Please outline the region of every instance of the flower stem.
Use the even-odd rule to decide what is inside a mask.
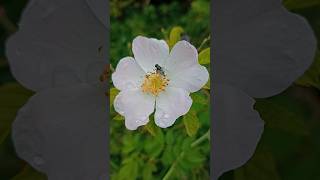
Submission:
[[[205,140],[210,140],[210,130],[208,130],[208,131],[195,141],[191,144],[191,146],[192,148],[197,146],[197,145],[201,143]]]
[[[210,35],[204,39],[201,44],[198,48],[198,50],[197,48],[198,52],[200,51],[206,42],[210,40],[211,36],[210,38]]]
[[[182,151],[177,158],[173,163],[168,171],[165,175],[163,179],[164,180],[168,180],[172,175],[181,157],[182,158],[186,152]],[[191,148],[193,148],[202,143],[203,141],[211,139],[210,138],[210,130],[209,130],[199,138],[196,140],[191,144]]]
[[[177,164],[181,157],[182,158],[184,155],[184,151],[182,151],[178,157],[171,166],[170,168],[164,177],[163,180],[168,180],[170,178],[174,171],[177,165]]]

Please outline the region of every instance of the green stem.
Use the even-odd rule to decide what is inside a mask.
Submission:
[[[176,167],[179,160],[184,156],[185,152],[183,150],[179,155],[178,157],[173,163],[168,171],[165,175],[163,179],[164,180],[168,180],[172,175]],[[211,139],[210,138],[210,130],[209,130],[199,138],[196,140],[191,144],[191,148],[193,148],[202,143],[203,141]]]
[[[182,151],[178,157],[171,166],[170,168],[164,177],[163,180],[168,180],[170,178],[174,171],[177,165],[177,164],[181,157],[182,158],[184,155],[184,151]]]
[[[204,39],[201,44],[198,48],[199,49],[197,49],[199,53],[200,51],[206,42],[210,40],[210,35]]]
[[[206,140],[210,140],[210,130],[207,131],[207,132],[191,144],[191,146],[192,148],[197,146],[199,144]]]

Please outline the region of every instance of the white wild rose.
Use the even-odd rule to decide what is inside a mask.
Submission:
[[[120,60],[115,71],[112,75],[112,80],[115,87],[120,90],[114,101],[115,110],[120,114],[125,117],[125,124],[128,130],[136,130],[139,126],[146,125],[149,121],[149,116],[155,111],[155,124],[162,128],[166,128],[172,126],[176,119],[188,112],[192,104],[192,100],[189,94],[198,91],[205,85],[209,78],[209,74],[206,68],[198,63],[198,53],[195,47],[186,41],[180,41],[175,44],[170,53],[168,45],[164,40],[160,40],[138,36],[133,40],[132,49],[134,57],[126,57]]]

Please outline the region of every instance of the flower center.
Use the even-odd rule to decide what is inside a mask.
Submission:
[[[167,86],[169,82],[169,79],[167,79],[165,74],[158,71],[157,71],[150,73],[146,74],[141,87],[142,91],[142,92],[146,93],[150,93],[154,95],[154,96],[158,96],[160,92],[163,92]]]

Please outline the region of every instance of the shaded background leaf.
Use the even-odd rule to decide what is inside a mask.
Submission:
[[[48,178],[45,175],[41,174],[33,169],[31,166],[27,165],[26,165],[20,173],[11,179],[12,180],[45,180]]]
[[[0,115],[1,113],[0,120],[0,145],[4,139],[10,134],[11,129],[11,125],[13,121],[15,118],[16,114],[19,109],[27,100],[33,93],[32,92],[27,90],[20,85],[16,83],[9,83],[11,84],[7,84],[0,86]]]
[[[199,53],[199,63],[202,64],[210,64],[210,48],[207,48],[203,50]]]
[[[199,120],[195,111],[191,110],[187,113],[187,114],[183,116],[183,120],[186,130],[187,134],[192,137],[196,135],[198,130],[200,126],[200,124]]]
[[[234,175],[234,180],[255,180],[259,179],[260,180],[279,180],[281,179],[277,171],[276,164],[272,154],[267,151],[262,151],[264,150],[257,149],[254,156],[253,157],[245,166],[235,170]]]
[[[183,28],[178,26],[177,27],[173,27],[170,33],[169,40],[169,47],[172,48],[177,42],[181,40],[182,33],[184,32]]]
[[[310,87],[314,87],[320,90],[320,52],[318,51],[317,51],[314,62],[313,63],[309,69],[305,72],[303,76],[299,78],[296,82],[296,84],[303,86]]]
[[[284,0],[283,3],[287,8],[292,10],[293,9],[298,9],[307,8],[315,6],[320,5],[320,1],[316,0]]]

